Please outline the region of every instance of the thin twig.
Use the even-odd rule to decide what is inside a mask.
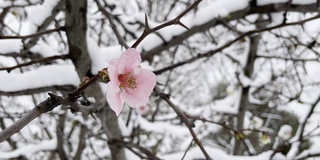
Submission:
[[[20,39],[24,40],[29,38],[33,38],[41,36],[45,34],[49,34],[53,32],[61,31],[65,31],[65,27],[61,27],[57,28],[49,30],[38,32],[37,33],[23,36],[4,36],[0,35],[0,39]]]
[[[312,157],[320,157],[320,152],[318,153],[314,153],[312,154],[310,153],[304,156],[299,157],[299,158],[293,160],[303,160],[308,159]]]
[[[111,27],[118,40],[119,44],[123,46],[127,49],[129,48],[129,47],[125,41],[120,34],[113,20],[114,19],[113,15],[106,10],[101,4],[99,1],[100,0],[95,0],[96,3],[99,9],[102,13],[103,14],[106,16],[109,21]]]
[[[184,159],[187,153],[191,147],[194,141],[194,139],[192,139],[188,147],[184,153],[183,157],[180,159],[183,160]]]
[[[66,54],[64,55],[57,55],[49,57],[42,58],[37,60],[35,60],[28,62],[16,65],[17,66],[6,67],[0,68],[0,72],[2,70],[7,70],[5,71],[10,72],[15,69],[20,68],[31,65],[41,63],[45,63],[50,62],[57,59],[61,59],[64,60],[70,58],[67,56],[70,56]]]
[[[75,90],[69,93],[67,97],[66,98],[50,93],[48,93],[50,97],[45,100],[28,112],[16,122],[9,127],[0,132],[0,143],[12,136],[14,134],[18,132],[29,123],[40,115],[47,112],[51,111],[56,107],[62,104],[66,104],[71,106],[72,111],[78,111],[81,109],[79,108],[74,108],[77,107],[75,103],[77,99],[81,97],[81,93],[89,86],[93,83],[98,80],[99,76],[100,75],[96,75],[87,82],[79,87]]]
[[[194,140],[200,148],[200,149],[203,153],[207,160],[211,160],[212,159],[207,152],[201,142],[192,128],[195,125],[192,123],[190,123],[186,116],[182,113],[180,109],[170,100],[169,99],[167,95],[161,92],[160,88],[157,85],[155,88],[156,93],[158,94],[160,98],[167,102],[167,103],[176,113],[180,118],[183,123],[185,124],[192,136]]]
[[[312,104],[310,109],[305,120],[304,121],[301,125],[301,131],[299,136],[299,140],[302,141],[303,139],[303,134],[307,123],[309,118],[310,118],[314,111],[317,105],[320,101],[320,95],[319,95],[316,101]]]
[[[56,100],[51,97],[49,97],[44,101],[25,114],[24,115],[24,116],[12,125],[9,127],[0,132],[0,143],[12,136],[14,134],[18,132],[24,127],[41,114],[46,112],[50,111],[59,105],[61,105]]]
[[[141,43],[144,38],[150,34],[159,30],[163,28],[167,27],[171,25],[179,25],[188,30],[190,29],[187,27],[182,23],[181,23],[180,19],[189,12],[197,6],[202,0],[197,0],[192,4],[180,14],[175,18],[174,19],[159,25],[155,27],[150,29],[148,25],[147,26],[148,22],[146,18],[145,23],[145,29],[143,33],[141,35],[131,47],[131,48],[135,48]]]
[[[140,152],[145,154],[149,159],[160,160],[160,158],[156,156],[156,154],[154,153],[149,149],[139,145],[132,142],[125,141],[121,139],[111,139],[107,142],[109,143],[118,145],[122,145],[129,149],[129,148],[133,149],[134,148],[140,151]],[[141,156],[140,154],[139,156]]]
[[[154,71],[155,74],[157,75],[167,71],[195,61],[202,58],[209,57],[217,53],[222,51],[226,48],[230,46],[236,42],[240,40],[241,40],[247,36],[258,33],[264,32],[283,27],[296,25],[300,25],[312,20],[314,20],[320,18],[320,14],[317,15],[306,19],[301,21],[289,23],[281,24],[270,27],[265,28],[261,29],[257,29],[255,30],[249,31],[234,39],[226,43],[220,47],[214,50],[208,51],[207,53],[201,54],[196,55],[198,56],[193,57],[181,62],[176,63],[167,67]]]

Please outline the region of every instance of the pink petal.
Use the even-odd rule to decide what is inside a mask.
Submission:
[[[150,95],[153,90],[153,89],[156,84],[156,75],[151,71],[146,69],[140,68],[139,74],[133,76],[136,78],[138,84],[137,89],[140,91],[141,88],[141,92],[148,92],[149,94]]]
[[[126,104],[132,108],[134,108],[144,105],[146,105],[149,99],[149,96],[145,97],[137,97],[136,95],[129,93],[125,91],[121,93],[121,97],[122,97]]]
[[[112,59],[109,63],[108,67],[107,71],[108,69],[109,79],[110,77],[110,82],[107,84],[112,84],[113,88],[114,89],[119,90],[119,87],[120,83],[121,83],[118,79],[119,74],[118,73],[117,66],[118,68],[119,59]],[[116,89],[117,87],[118,89]]]
[[[120,96],[120,91],[115,91],[112,85],[113,84],[108,83],[107,86],[106,97],[111,109],[115,112],[117,116],[119,115],[123,108],[123,102]]]
[[[138,68],[141,61],[141,57],[140,53],[133,48],[129,48],[123,53],[122,54],[119,60],[118,67],[118,73],[120,74],[124,74],[132,71]]]
[[[126,89],[122,91],[121,95],[126,104],[133,108],[138,107],[147,103],[149,99],[149,97],[156,83],[156,77],[154,73],[148,70],[140,68],[139,74],[133,76],[136,78],[137,82],[137,88],[133,89],[127,88]]]

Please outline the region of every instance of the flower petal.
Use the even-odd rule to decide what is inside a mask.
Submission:
[[[118,73],[120,74],[124,74],[129,72],[133,72],[134,70],[138,69],[139,65],[141,61],[141,57],[140,53],[133,48],[129,48],[123,53],[122,54],[119,60],[118,66]]]
[[[116,89],[117,91],[119,90],[119,86],[121,82],[119,81],[118,77],[119,75],[117,69],[119,61],[119,59],[112,59],[109,63],[108,68],[107,68],[109,76],[110,82],[107,84],[112,84],[113,89]]]
[[[109,83],[107,85],[106,97],[111,109],[115,112],[117,116],[118,116],[123,108],[123,102],[120,96],[120,89],[119,91],[115,91],[113,85]]]
[[[143,105],[146,105],[149,99],[149,96],[145,97],[138,97],[134,94],[130,93],[126,91],[123,91],[121,94],[121,96],[127,105],[131,107],[131,108],[135,108]]]
[[[127,88],[126,89],[122,91],[121,95],[126,104],[133,108],[138,107],[141,105],[145,105],[148,102],[150,94],[151,94],[156,83],[156,77],[154,73],[148,70],[140,68],[139,74],[133,76],[136,78],[137,84],[137,88],[133,89]]]
[[[146,69],[140,68],[139,74],[133,76],[135,77],[138,84],[137,88],[138,88],[139,92],[148,92],[149,96],[153,90],[156,84],[156,75],[151,71]]]

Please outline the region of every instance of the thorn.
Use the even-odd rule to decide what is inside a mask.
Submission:
[[[149,26],[147,16],[147,14],[145,14],[145,30],[148,31],[149,31]]]
[[[63,102],[63,98],[52,93],[48,93],[48,94],[50,97],[50,99],[49,99],[51,102],[52,103],[57,106],[57,105],[61,105]],[[45,109],[47,110],[43,112],[42,113],[50,111],[54,109],[54,107],[50,107]]]
[[[178,24],[189,31],[190,29],[185,25],[179,21],[178,20]]]
[[[58,101],[61,100],[60,97],[52,93],[48,93],[48,94],[50,97],[51,98],[54,100]]]

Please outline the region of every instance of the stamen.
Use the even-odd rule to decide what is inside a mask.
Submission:
[[[120,89],[124,88],[128,88],[133,89],[137,88],[137,84],[136,80],[132,75],[131,73],[127,73],[125,74],[120,74],[118,77],[118,78],[121,83],[119,87]]]

